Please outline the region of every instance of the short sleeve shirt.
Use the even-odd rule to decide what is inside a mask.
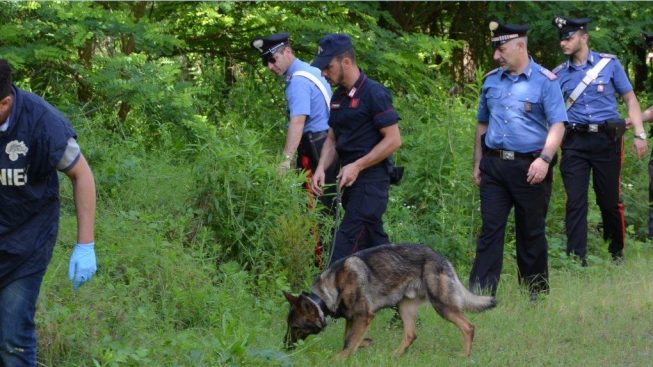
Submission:
[[[528,65],[520,75],[512,75],[500,68],[488,74],[482,87],[477,114],[477,120],[482,123],[488,123],[488,129],[485,138],[485,144],[492,149],[509,150],[524,153],[528,153],[542,150],[547,137],[549,128],[553,124],[568,121],[563,99],[555,75],[535,62],[531,59]]]
[[[29,253],[46,245],[53,246],[55,241],[59,217],[59,187],[56,167],[65,153],[69,139],[77,137],[69,121],[51,105],[36,95],[14,88],[14,100],[8,130],[0,133],[0,211],[0,251],[16,254]]]
[[[323,94],[314,82],[303,76],[293,75],[296,71],[305,71],[310,73],[317,78],[324,87],[330,99],[331,96],[331,88],[325,79],[321,75],[320,70],[296,58],[286,72],[286,87],[285,92],[287,101],[288,113],[290,118],[301,115],[307,116],[304,126],[303,133],[324,131],[328,129],[329,110]]]
[[[393,106],[391,94],[384,86],[369,78],[362,72],[350,91],[341,86],[335,91],[331,101],[331,113],[328,125],[333,129],[336,139],[336,149],[343,165],[349,164],[366,155],[382,140],[380,129],[396,124],[400,118]]]
[[[616,93],[622,95],[634,90],[619,60],[615,56],[589,51],[587,62],[583,65],[577,66],[573,64],[569,60],[557,67],[554,71],[558,77],[564,98],[567,99],[589,70],[593,68],[603,57],[612,59],[599,73],[597,78],[587,87],[568,110],[569,122],[583,124],[600,124],[620,117],[617,107]]]

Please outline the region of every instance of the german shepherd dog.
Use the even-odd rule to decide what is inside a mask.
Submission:
[[[296,341],[304,339],[309,335],[321,332],[326,326],[326,316],[346,318],[344,348],[337,356],[346,358],[357,349],[369,345],[372,339],[364,338],[377,311],[397,305],[404,329],[404,337],[395,354],[402,355],[416,338],[415,322],[419,305],[428,300],[440,316],[453,323],[461,330],[464,340],[464,355],[470,356],[474,334],[474,326],[464,317],[464,311],[480,312],[496,306],[495,297],[474,295],[460,281],[451,263],[444,257],[430,248],[422,245],[401,244],[380,246],[358,252],[334,263],[317,278],[310,294],[304,292],[297,296],[283,292],[290,305],[287,321],[286,347],[291,348]]]

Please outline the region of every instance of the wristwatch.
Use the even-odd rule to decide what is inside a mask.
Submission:
[[[547,163],[549,163],[550,164],[552,159],[551,157],[543,153],[542,152],[539,156],[539,158],[540,158]]]
[[[647,136],[646,132],[642,132],[639,134],[634,134],[634,137],[638,139],[645,140],[647,140]]]

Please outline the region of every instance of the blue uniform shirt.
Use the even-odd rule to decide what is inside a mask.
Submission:
[[[485,143],[489,148],[508,150],[524,153],[528,153],[541,150],[544,146],[550,125],[555,123],[567,121],[567,116],[561,91],[554,74],[536,63],[531,59],[524,72],[519,75],[512,75],[500,68],[488,74],[483,84],[477,114],[478,122],[488,122],[488,128],[485,138]]]
[[[582,93],[568,111],[569,122],[584,124],[601,124],[607,121],[620,118],[615,93],[622,95],[633,90],[632,86],[622,66],[617,58],[612,55],[604,55],[612,59],[601,71],[596,79]],[[601,54],[590,50],[587,61],[584,65],[576,66],[568,60],[553,70],[557,75],[565,99],[569,96],[584,77],[587,71],[594,67],[602,58]]]
[[[370,79],[361,71],[360,76],[350,91],[341,86],[334,92],[331,102],[331,114],[329,120],[329,126],[333,129],[336,139],[336,150],[343,165],[349,164],[366,155],[383,139],[379,129],[398,123],[400,118],[392,104],[392,97],[385,87],[377,82]],[[372,176],[374,170],[382,171],[387,179],[387,171],[383,162],[377,166],[368,168],[359,175],[359,179],[363,176]]]
[[[0,251],[18,255],[30,254],[38,249],[45,248],[49,250],[54,246],[59,220],[59,185],[56,167],[62,158],[68,145],[68,140],[75,137],[75,133],[69,121],[53,107],[41,98],[33,94],[14,88],[14,100],[8,130],[0,133],[0,204]]]
[[[301,76],[293,76],[293,73],[300,71],[306,71],[317,77],[324,86],[330,98],[331,95],[331,89],[328,83],[321,75],[320,70],[296,58],[286,72],[286,87],[285,91],[287,102],[289,117],[293,117],[303,115],[307,116],[304,126],[303,133],[314,132],[319,132],[328,130],[329,111],[322,93],[319,89],[312,81],[305,77]]]

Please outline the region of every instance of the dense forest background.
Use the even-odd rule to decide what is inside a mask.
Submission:
[[[261,360],[291,363],[280,349],[281,334],[263,348],[271,319],[283,320],[281,290],[305,290],[319,269],[313,268],[311,230],[316,217],[306,213],[301,175],[277,176],[276,169],[285,135],[286,115],[282,80],[265,69],[249,43],[253,37],[287,30],[297,57],[310,62],[319,39],[327,33],[344,32],[352,36],[362,70],[389,87],[400,115],[403,144],[395,159],[407,169],[402,185],[393,187],[385,225],[392,241],[426,243],[449,257],[465,280],[474,255],[475,239],[480,226],[478,194],[471,178],[476,103],[483,75],[494,67],[487,25],[490,20],[530,24],[529,50],[536,61],[551,69],[563,61],[552,19],[557,14],[591,18],[591,48],[618,55],[627,70],[643,107],[648,106],[653,88],[653,67],[641,32],[653,30],[653,2],[116,2],[1,2],[0,55],[13,65],[15,84],[42,96],[69,116],[78,133],[80,144],[95,173],[99,196],[97,232],[99,275],[78,292],[71,292],[64,271],[74,236],[73,202],[69,185],[63,180],[64,215],[59,242],[43,287],[38,312],[41,364],[51,366],[84,365],[257,365]],[[623,198],[626,205],[629,241],[636,243],[646,241],[647,199],[647,161],[637,161],[629,150],[623,172]],[[555,189],[547,221],[551,268],[559,269],[577,266],[564,255],[564,194],[556,168]],[[600,238],[600,215],[595,207],[590,212],[591,263],[608,262],[606,247]],[[510,228],[506,246],[506,273],[513,272],[514,245]]]

